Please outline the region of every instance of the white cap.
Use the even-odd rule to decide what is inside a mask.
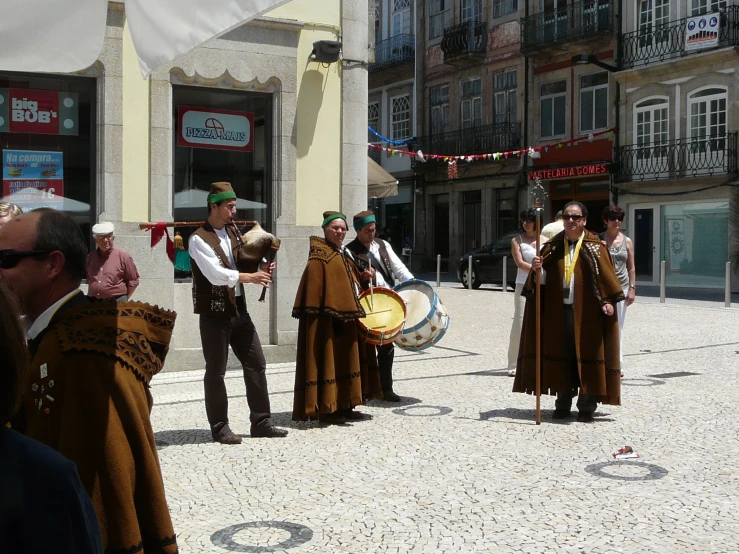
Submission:
[[[92,227],[92,235],[109,235],[114,233],[114,225],[109,222],[102,222],[97,224]]]

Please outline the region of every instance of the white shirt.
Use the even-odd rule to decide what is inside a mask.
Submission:
[[[235,296],[241,296],[241,287],[237,287],[239,279],[239,272],[233,268],[235,264],[230,238],[225,228],[219,229],[214,229],[222,249],[226,255],[231,268],[224,267],[220,259],[213,248],[208,245],[202,238],[196,235],[192,235],[189,240],[188,249],[189,255],[209,282],[216,286],[227,286],[235,289]]]
[[[564,304],[573,304],[574,300],[574,287],[575,273],[573,272],[569,289],[569,296],[563,299]],[[583,239],[584,231],[579,240],[569,243],[569,252],[564,255],[569,255],[570,263],[571,265],[573,260],[575,249],[579,241]],[[563,292],[567,287],[566,276],[563,276]]]
[[[76,289],[61,298],[56,302],[50,306],[29,326],[28,318],[24,318],[24,324],[27,327],[26,332],[27,339],[31,340],[36,338],[48,325],[56,312],[66,301],[79,292],[79,289]]]
[[[387,268],[392,274],[397,281],[401,283],[414,278],[412,274],[394,252],[392,248],[388,242],[383,240],[387,251],[391,267]],[[384,268],[384,264],[381,258],[380,251],[380,247],[374,240],[370,245],[369,249],[372,259],[373,267],[380,263]],[[376,270],[376,280],[378,286],[388,286],[381,272]]]

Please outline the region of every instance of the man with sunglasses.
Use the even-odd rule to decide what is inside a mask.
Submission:
[[[24,387],[22,405],[13,428],[55,449],[76,464],[81,481],[92,501],[99,523],[103,546],[107,552],[137,552],[141,550],[174,554],[178,548],[168,508],[149,416],[153,402],[149,386],[151,378],[162,368],[177,314],[142,303],[102,301],[86,297],[79,289],[85,273],[87,247],[78,226],[69,215],[50,209],[40,209],[13,219],[0,229],[0,278],[10,289],[24,318],[30,358],[29,383]]]
[[[541,306],[542,311],[541,358],[541,392],[557,395],[553,419],[567,419],[571,414],[572,397],[579,394],[577,421],[592,422],[597,403],[620,405],[619,329],[614,307],[624,296],[607,249],[598,236],[586,230],[587,209],[581,202],[572,201],[563,207],[564,231],[554,236],[542,249],[541,254],[533,258],[532,268],[522,294],[527,297],[514,392],[534,393],[536,389],[536,324],[535,279],[536,271],[542,269]]]

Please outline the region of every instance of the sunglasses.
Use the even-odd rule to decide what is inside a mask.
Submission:
[[[623,222],[624,218],[624,216],[609,216],[608,219],[608,221],[615,221],[617,220]]]
[[[583,220],[583,216],[578,214],[565,214],[562,216],[563,220],[567,221],[571,220],[576,222],[581,220],[582,218]]]
[[[16,266],[23,258],[36,257],[49,254],[53,251],[45,250],[41,250],[19,251],[11,249],[0,250],[0,269],[10,269]]]

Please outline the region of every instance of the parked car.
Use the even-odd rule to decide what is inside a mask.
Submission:
[[[457,277],[464,287],[468,287],[469,256],[473,258],[472,276],[472,288],[477,289],[484,283],[502,285],[503,277],[503,258],[507,255],[507,274],[506,278],[509,286],[515,289],[515,283],[517,272],[517,267],[511,253],[511,242],[513,238],[519,235],[519,231],[509,233],[480,249],[467,253],[460,258],[457,268]]]

